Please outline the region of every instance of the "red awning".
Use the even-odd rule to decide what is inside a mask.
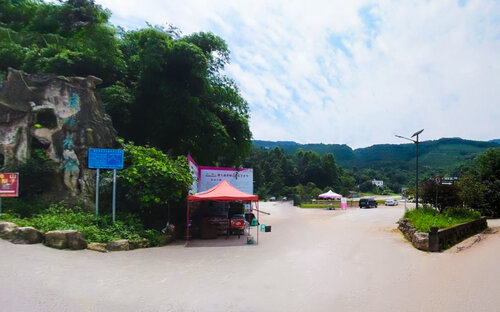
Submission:
[[[246,193],[239,190],[233,187],[230,183],[223,179],[220,183],[208,190],[192,195],[188,195],[188,201],[202,201],[206,200],[219,201],[230,201],[239,200],[254,201],[258,201],[258,196],[256,195]]]

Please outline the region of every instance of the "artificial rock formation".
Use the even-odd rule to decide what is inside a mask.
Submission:
[[[109,251],[123,251],[130,250],[130,243],[128,240],[124,239],[121,239],[123,240],[119,240],[110,242],[107,243],[106,248]]]
[[[89,147],[112,148],[116,145],[116,132],[112,126],[111,119],[105,113],[102,105],[95,94],[95,86],[102,82],[99,78],[91,76],[85,78],[79,77],[58,77],[54,75],[33,75],[9,68],[7,79],[0,88],[0,153],[5,164],[17,164],[29,158],[33,148],[43,149],[48,157],[58,164],[60,169],[60,179],[66,188],[69,195],[91,198],[94,190],[94,170],[87,169],[87,151]]]
[[[91,250],[105,253],[109,251],[106,248],[106,244],[104,243],[97,243],[93,242],[95,243],[88,243],[87,248],[87,249]]]
[[[35,228],[31,227],[19,227],[15,224],[10,222],[0,222],[0,237],[11,242],[15,244],[37,244],[42,242],[43,238],[43,234]]]
[[[14,236],[14,231],[18,228],[16,224],[9,222],[0,222],[0,238],[6,239],[7,240],[11,240]]]
[[[87,241],[83,238],[82,234],[75,230],[57,230],[55,231],[50,231],[45,234],[45,245],[49,247],[60,249],[67,249],[78,250],[87,248]]]

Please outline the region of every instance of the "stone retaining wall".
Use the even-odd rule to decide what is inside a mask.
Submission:
[[[485,217],[481,217],[480,219],[469,222],[456,225],[451,227],[437,230],[437,227],[433,227],[429,233],[420,232],[410,223],[408,219],[400,219],[398,222],[399,226],[398,227],[403,234],[414,246],[416,248],[420,250],[436,252],[447,249],[454,245],[471,236],[481,232],[487,228],[487,222]]]
[[[398,228],[408,240],[412,243],[414,247],[420,250],[429,251],[429,234],[427,233],[420,232],[410,223],[408,219],[401,219],[398,221],[399,225]]]
[[[487,221],[486,217],[481,217],[480,219],[469,222],[456,225],[448,228],[440,229],[439,230],[434,226],[429,233],[429,251],[438,251],[447,249],[461,241],[471,236],[479,233],[483,231],[487,228]]]

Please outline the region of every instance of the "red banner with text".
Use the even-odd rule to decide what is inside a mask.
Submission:
[[[18,197],[19,195],[19,174],[17,173],[0,173],[0,197]]]

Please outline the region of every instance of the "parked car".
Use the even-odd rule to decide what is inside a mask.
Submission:
[[[362,208],[377,208],[378,205],[376,200],[373,198],[361,198],[359,201],[359,207]]]
[[[269,201],[276,201],[276,197],[273,196],[269,198]]]
[[[390,199],[386,199],[385,204],[387,206],[394,206],[398,205],[398,201],[392,198],[388,198]]]

